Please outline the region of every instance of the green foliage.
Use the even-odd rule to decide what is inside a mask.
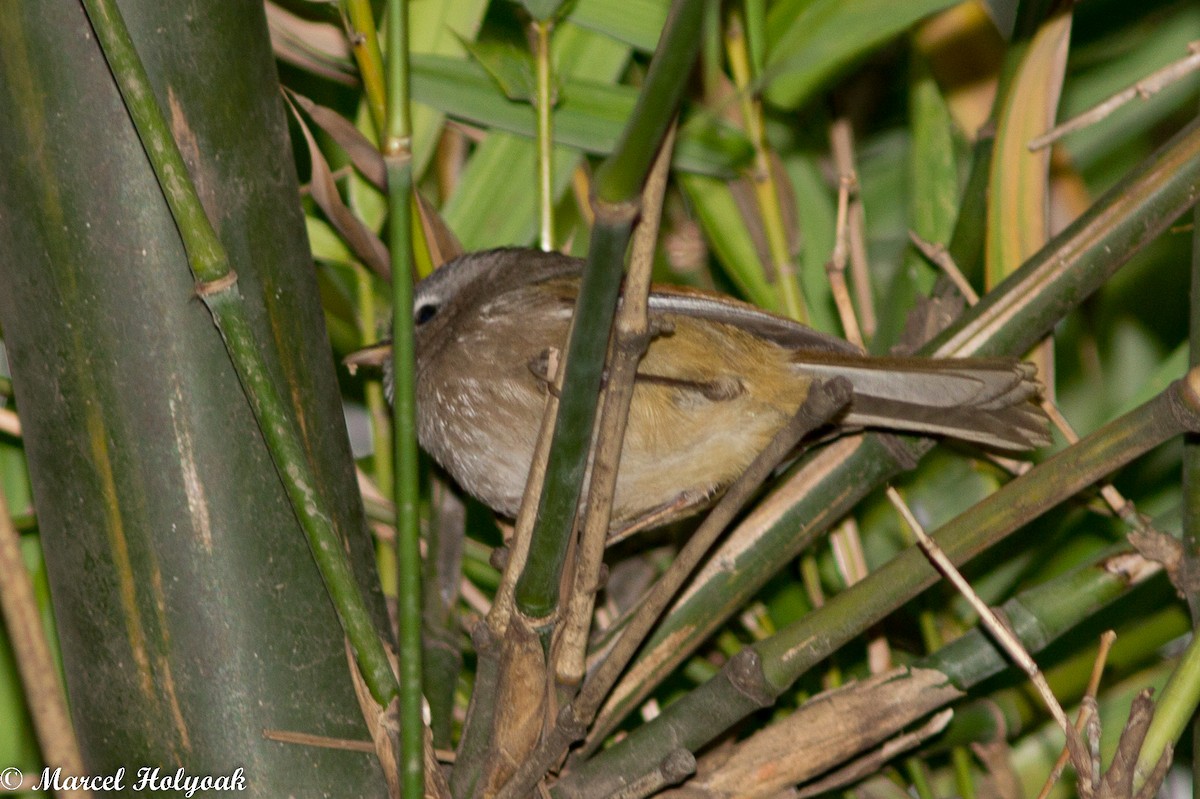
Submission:
[[[855,201],[860,203],[877,330],[864,344],[873,352],[916,348],[914,317],[930,294],[955,295],[945,274],[911,245],[909,232],[942,246],[982,225],[989,187],[969,182],[974,160],[988,155],[964,120],[987,118],[992,106],[970,92],[1010,71],[1025,40],[1007,41],[985,23],[961,21],[949,44],[930,45],[927,19],[952,5],[946,0],[778,0],[737,4],[744,14],[754,91],[764,132],[760,152],[727,63],[719,30],[708,30],[686,98],[665,209],[656,274],[689,285],[715,287],[781,313],[780,277],[771,270],[755,164],[770,163],[793,266],[814,328],[842,333],[825,267],[835,250],[839,177],[830,152],[829,123],[841,115],[854,121]],[[538,230],[538,157],[551,160],[555,240],[582,254],[594,239],[588,195],[594,170],[616,147],[638,99],[670,5],[664,0],[549,2],[412,4],[413,181],[426,204],[426,237],[444,229],[467,250],[534,243]],[[846,550],[831,547],[822,533],[840,524],[810,498],[814,518],[775,518],[797,550],[757,551],[737,537],[727,551],[731,562],[748,552],[767,576],[737,608],[708,608],[709,618],[674,617],[679,628],[714,623],[714,636],[680,654],[680,666],[646,688],[620,684],[629,707],[602,710],[588,753],[644,727],[634,708],[696,695],[733,655],[758,641],[764,654],[786,649],[778,633],[811,623],[815,639],[853,640],[824,663],[779,688],[774,709],[743,716],[730,741],[769,728],[830,684],[868,676],[868,640],[887,637],[895,663],[946,662],[973,699],[1012,700],[1005,691],[1022,677],[971,670],[994,655],[989,638],[976,634],[957,649],[941,647],[974,627],[977,614],[944,585],[925,591],[872,627],[842,630],[849,616],[824,620],[819,605],[852,589]],[[1079,613],[1053,622],[1065,631],[1080,622],[1089,635],[1028,644],[1059,666],[1053,683],[1065,705],[1079,700],[1096,630],[1110,623],[1144,636],[1138,651],[1116,656],[1099,692],[1108,756],[1136,688],[1166,683],[1174,663],[1164,649],[1185,625],[1183,606],[1143,607],[1125,588],[1083,580],[1131,530],[1089,486],[1041,517],[1025,519],[1008,540],[989,539],[964,571],[987,603],[1024,609],[1028,596]],[[1091,295],[1057,299],[1053,370],[1042,374],[1047,392],[1081,434],[1089,434],[1166,389],[1187,367],[1189,261],[1196,247],[1189,220],[1160,219],[1148,200],[1144,226],[1168,230],[1139,251],[1112,252],[1113,262],[1131,260]],[[914,444],[918,465],[900,476],[903,463],[847,471],[830,482],[863,495],[851,510],[866,567],[875,572],[911,550],[911,536],[875,484],[891,478],[929,531],[954,522],[1010,481],[1010,468],[966,447],[941,447],[929,458]],[[1058,117],[1072,116],[1187,52],[1187,43],[1200,38],[1200,9],[1186,1],[1112,14],[1116,2],[1096,0],[1078,6]],[[1140,100],[1058,144],[1050,195],[1051,234],[1056,234],[1195,117],[1200,81],[1195,75],[1152,97]],[[386,318],[387,284],[365,268],[316,203],[303,203],[332,349],[339,357],[386,334],[368,320]],[[465,628],[484,614],[500,580],[485,558],[499,538],[488,515],[468,501],[462,594],[454,594],[440,639],[460,646],[464,673],[426,676],[457,702],[434,726],[457,743],[471,689],[487,681]],[[1184,514],[1183,452],[1177,437],[1118,471],[1114,484],[1159,531],[1178,537],[1197,528]],[[614,587],[602,596],[595,652],[615,635],[617,614],[634,601],[617,587],[663,572],[694,522],[615,547],[608,557]],[[535,70],[520,27],[526,18],[553,19],[554,148],[541,154],[534,139]],[[348,209],[385,242],[388,232],[386,198],[347,163],[345,151],[317,125],[313,127]],[[1035,705],[1009,731],[1012,761],[1028,793],[1050,769],[1045,753],[1062,743]],[[360,92],[308,64],[283,71],[288,88],[337,108],[368,139],[374,138]],[[354,70],[347,51],[330,45],[338,24],[312,4],[311,52],[344,71]],[[26,492],[19,440],[0,434],[0,481],[16,510]],[[620,744],[596,758],[567,761],[569,788],[599,791],[604,768],[624,757]],[[16,678],[0,651],[0,718],[23,718]],[[746,586],[711,562],[695,579],[709,591],[732,596]],[[953,764],[971,761],[934,749],[924,757],[936,792],[948,784]],[[30,762],[34,750],[24,730],[16,739],[0,735],[0,765]],[[344,399],[353,410],[365,402],[373,375],[342,376]],[[871,787],[921,772],[893,764],[880,768]],[[790,483],[794,503],[804,464],[785,471],[771,489]],[[1035,481],[1017,505],[1054,490]],[[964,265],[976,291],[984,292],[972,260]],[[1170,603],[1164,576],[1149,587]],[[737,535],[757,536],[752,515]],[[303,180],[311,171],[304,154],[296,159]],[[989,779],[980,763],[972,762],[974,780]],[[976,734],[953,726],[956,744]],[[366,480],[381,477],[365,457]],[[389,519],[386,501],[373,519]],[[1079,267],[1111,272],[1102,262]]]

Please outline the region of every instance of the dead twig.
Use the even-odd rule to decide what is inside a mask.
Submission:
[[[1027,675],[1055,720],[1066,736],[1072,760],[1080,774],[1090,774],[1094,760],[1086,748],[1081,735],[1069,722],[1060,704],[1049,687],[1036,662],[1007,625],[978,595],[937,544],[926,532],[895,488],[888,486],[887,496],[916,537],[920,547],[932,564],[946,577],[971,605],[979,615],[981,622],[997,643]]]
[[[831,148],[839,179],[839,216],[842,190],[846,191],[845,239],[848,250],[857,311],[857,322],[861,331],[859,344],[864,335],[868,340],[873,337],[877,328],[877,318],[875,314],[866,244],[865,222],[854,155],[853,129],[849,117],[841,116],[832,123],[830,131]]]
[[[1047,147],[1062,137],[1102,120],[1124,105],[1136,99],[1144,100],[1200,69],[1200,42],[1193,42],[1188,45],[1189,55],[1169,64],[1073,118],[1029,142],[1028,149],[1033,151]]]
[[[48,768],[60,768],[68,775],[82,776],[86,774],[62,688],[57,679],[58,672],[43,629],[31,579],[22,556],[19,535],[9,513],[4,493],[0,489],[0,607],[17,664],[41,753]],[[59,791],[58,796],[84,799],[92,794],[86,789],[72,788]]]
[[[1115,631],[1109,630],[1101,635],[1099,648],[1084,696],[1092,701],[1083,701],[1075,726],[1078,731],[1083,732],[1094,714],[1094,704],[1108,654],[1116,637]],[[1038,799],[1045,799],[1058,781],[1070,757],[1069,751],[1064,747],[1049,775],[1046,782],[1038,796]]]

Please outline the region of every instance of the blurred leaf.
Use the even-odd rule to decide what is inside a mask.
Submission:
[[[336,24],[302,18],[278,2],[266,2],[264,5],[269,25],[272,47],[276,57],[313,74],[350,86],[357,85],[357,74],[344,33]]]
[[[767,18],[768,39],[766,63],[760,80],[767,100],[780,107],[795,108],[806,102],[824,83],[852,61],[929,14],[952,5],[954,0],[912,0],[905,2],[890,0],[861,0],[853,4],[840,0],[783,0],[771,8]]]
[[[809,312],[809,321],[812,326],[826,331],[841,331],[840,322],[835,314],[830,286],[824,267],[831,256],[835,241],[836,215],[836,192],[822,176],[817,158],[808,153],[794,153],[785,159],[785,167],[794,191],[798,225],[802,235],[799,263],[799,276]]]
[[[926,241],[948,245],[957,219],[959,206],[959,173],[954,123],[948,106],[923,57],[914,51],[910,65],[910,79],[908,97],[908,120],[912,135],[906,160],[906,219],[909,228]],[[884,353],[900,341],[909,316],[919,296],[928,296],[939,273],[914,247],[906,245],[898,268],[878,296],[889,298],[879,308],[879,326],[872,350]]]
[[[536,153],[532,142],[502,133],[493,133],[478,146],[461,178],[460,185],[441,210],[447,224],[468,251],[504,245],[529,243],[536,232],[535,193],[513,188],[514,176],[535,175]],[[579,158],[579,154],[557,147],[554,152],[554,192],[556,196],[569,185],[573,169]]]
[[[744,222],[740,209],[728,185],[714,178],[700,175],[678,175],[678,179],[685,190],[708,241],[727,274],[748,301],[763,308],[777,312],[781,310],[780,300],[774,287],[767,281],[758,252]]]
[[[952,234],[958,211],[959,193],[959,177],[953,121],[947,104],[923,59],[914,55],[909,91],[909,117],[912,133],[909,167],[911,191],[910,201],[912,230],[927,241],[948,244]]]
[[[474,40],[481,27],[489,4],[487,0],[437,0],[437,2],[409,2],[410,52],[414,54],[433,54],[451,57],[460,57],[466,55],[461,42]],[[415,101],[412,107],[413,175],[423,175],[434,153],[444,125],[444,115],[438,109]]]
[[[1048,225],[1050,149],[1029,152],[1027,142],[1054,126],[1070,38],[1072,16],[1068,10],[1056,14],[1044,21],[1030,42],[1010,82],[999,112],[989,191],[986,260],[987,288],[996,285],[1043,245],[1049,237]]]
[[[390,263],[386,248],[378,236],[347,207],[341,197],[329,165],[303,119],[296,112],[295,117],[307,145],[311,166],[310,192],[312,197],[347,244],[359,259],[384,279],[390,276]]]
[[[413,56],[413,97],[463,120],[532,138],[534,133],[534,120],[528,105],[507,100],[495,90],[495,84],[481,67],[465,60],[431,56]],[[611,151],[635,103],[637,92],[633,88],[565,80],[554,118],[556,143],[594,154],[606,154]],[[752,152],[749,141],[729,126],[705,117],[683,127],[675,158],[677,168],[704,174],[727,175],[749,160]]]
[[[507,40],[489,39],[481,42],[462,41],[464,47],[480,66],[484,68],[509,100],[525,103],[532,102],[536,92],[536,70],[532,55],[528,48]]]
[[[522,5],[533,19],[540,22],[554,19],[569,12],[573,0],[519,0],[521,7]]]
[[[378,189],[383,190],[386,186],[386,172],[382,157],[377,147],[350,121],[332,109],[315,103],[308,98],[294,91],[288,91],[288,96],[324,131],[344,150],[358,171]]]
[[[666,19],[669,3],[665,0],[624,0],[618,3],[607,0],[579,0],[569,16],[570,20],[580,26],[603,34],[643,52],[650,52],[654,50]]]
[[[535,198],[536,146],[532,138],[522,138],[500,131],[493,131],[475,149],[442,211],[445,220],[468,250],[505,244],[531,243],[536,231],[536,202]],[[628,63],[628,48],[605,37],[566,22],[557,27],[552,43],[552,55],[560,80],[583,74],[595,81],[615,81]],[[577,152],[560,147],[554,151],[552,195],[558,199],[567,188],[582,156]],[[532,122],[535,114],[530,106],[509,104],[518,109],[523,118]],[[555,118],[557,126],[561,110],[556,107]]]

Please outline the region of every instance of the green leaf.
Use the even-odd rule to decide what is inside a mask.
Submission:
[[[678,179],[686,192],[710,245],[726,273],[738,287],[741,293],[748,301],[765,309],[778,312],[781,306],[776,290],[766,279],[763,266],[731,191],[725,183],[714,178],[697,175],[679,175]]]
[[[889,0],[862,0],[849,4],[841,0],[783,0],[768,13],[766,30],[768,34],[766,66],[760,83],[765,86],[765,97],[773,104],[787,108],[795,108],[807,101],[824,83],[856,58],[930,14],[952,5],[952,0],[912,0],[908,3]]]
[[[493,81],[479,65],[461,59],[413,55],[413,98],[461,119],[530,138],[534,136],[534,119],[528,105],[507,100],[497,92]],[[556,143],[594,154],[604,155],[611,152],[636,101],[637,91],[629,87],[605,85],[583,81],[567,81],[554,117]],[[702,119],[698,116],[685,123],[675,157],[675,166],[683,170],[712,175],[731,175],[752,157],[751,144],[731,126],[707,116]]]
[[[534,20],[541,22],[558,18],[569,12],[573,0],[520,0],[520,3]]]
[[[536,166],[536,155],[533,143],[504,133],[494,133],[478,146],[468,165],[458,188],[443,207],[442,216],[467,251],[482,249],[502,244],[529,243],[536,233],[536,212],[535,195],[532,189]],[[553,189],[555,196],[567,188],[579,154],[556,147],[553,171],[555,177]],[[524,182],[530,190],[513,189],[513,184]]]
[[[480,66],[484,68],[509,100],[525,103],[531,103],[536,93],[536,69],[530,51],[511,41],[500,39],[489,39],[479,42],[461,41],[464,47]]]
[[[487,0],[440,0],[436,2],[409,3],[409,25],[411,32],[410,48],[412,53],[427,53],[453,57],[465,54],[461,43],[476,38],[488,6]],[[432,156],[444,125],[443,114],[422,104],[414,103],[412,110],[413,162],[414,175],[422,175]]]
[[[618,3],[610,0],[580,0],[570,14],[571,21],[580,26],[606,35],[642,52],[650,52],[654,50],[667,15],[668,3],[664,0],[624,0]]]

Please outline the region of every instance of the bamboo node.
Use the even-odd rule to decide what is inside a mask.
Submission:
[[[231,269],[227,273],[213,280],[207,281],[197,281],[195,285],[195,291],[197,296],[202,299],[218,294],[227,290],[234,286],[238,280],[237,272]]]

